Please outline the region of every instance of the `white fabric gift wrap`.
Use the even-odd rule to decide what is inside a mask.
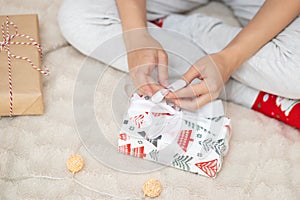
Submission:
[[[223,104],[220,100],[214,101],[204,106],[196,112],[192,112],[180,109],[171,104],[169,104],[164,100],[160,102],[155,102],[148,97],[133,93],[128,111],[125,115],[119,137],[118,144],[118,150],[122,153],[153,161],[209,177],[215,178],[217,173],[221,169],[223,157],[227,153],[230,133],[230,119],[224,116]]]

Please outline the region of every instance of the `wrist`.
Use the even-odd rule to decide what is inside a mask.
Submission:
[[[220,57],[221,57],[224,64],[224,65],[228,67],[230,72],[232,73],[240,67],[245,61],[242,54],[243,51],[237,47],[230,47],[228,46],[218,53]]]
[[[138,29],[147,29],[147,25],[146,21],[132,22],[133,21],[126,22],[122,21],[122,28],[123,32],[130,31]]]
[[[141,46],[144,42],[143,42],[145,37],[146,38],[149,37],[149,33],[146,26],[146,28],[140,28],[132,29],[128,31],[124,31],[123,33],[123,37],[125,45],[127,50],[131,50]]]

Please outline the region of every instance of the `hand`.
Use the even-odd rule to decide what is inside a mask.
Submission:
[[[151,96],[156,92],[168,86],[168,58],[166,53],[163,49],[161,45],[147,32],[143,30],[134,30],[126,33],[124,37],[127,50],[127,56],[129,69],[129,73],[132,80],[139,89],[146,95]],[[158,69],[158,78],[159,84],[150,76],[156,66]]]
[[[181,78],[189,84],[195,79],[197,78],[201,80],[201,82],[197,84],[189,85],[184,88],[179,90],[173,94],[168,95],[167,97],[175,98],[173,100],[176,105],[182,108],[189,110],[195,110],[207,103],[218,98],[219,95],[225,83],[229,78],[233,71],[229,68],[225,61],[226,61],[221,53],[218,53],[205,56],[197,61],[194,65],[192,65],[189,69]]]

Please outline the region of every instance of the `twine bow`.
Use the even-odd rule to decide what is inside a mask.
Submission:
[[[8,70],[9,92],[10,108],[9,115],[12,116],[13,114],[13,90],[11,66],[11,58],[24,60],[28,62],[32,67],[32,68],[36,70],[42,74],[47,75],[49,74],[49,71],[47,67],[40,68],[33,63],[32,60],[27,57],[21,56],[16,55],[12,53],[10,49],[10,45],[22,45],[35,46],[37,49],[39,53],[41,60],[42,58],[42,52],[41,45],[38,43],[31,37],[25,34],[19,34],[18,31],[18,27],[13,22],[9,20],[9,16],[6,16],[6,18],[5,22],[1,25],[2,39],[3,40],[0,44],[0,53],[3,49],[6,53],[7,51],[8,65]],[[14,42],[13,39],[18,37],[27,39],[27,42]],[[14,30],[14,34],[10,34],[10,27]]]

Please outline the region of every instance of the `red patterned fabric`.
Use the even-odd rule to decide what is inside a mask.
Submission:
[[[125,154],[130,155],[131,151],[131,144],[125,144],[127,145],[120,146],[118,147],[118,151]]]
[[[159,19],[151,21],[150,22],[156,25],[161,28],[163,26],[163,22],[164,18],[160,18],[162,19]]]
[[[144,116],[145,115],[141,114],[137,116],[135,116],[130,118],[130,120],[132,120],[138,128],[141,128],[141,126],[144,122]]]
[[[216,177],[217,169],[217,159],[216,159],[214,160],[213,160],[205,162],[196,163],[195,165],[208,175],[208,176],[212,178]]]
[[[144,152],[144,146],[140,146],[142,147],[137,147],[133,149],[133,155],[137,157],[142,158],[146,157],[146,154]]]
[[[152,112],[152,114],[154,117],[165,116],[172,116],[172,114],[168,113],[162,113]]]
[[[180,133],[179,137],[177,142],[178,144],[183,150],[184,151],[186,152],[188,147],[189,143],[195,141],[191,138],[192,134],[192,130],[182,130]]]
[[[129,137],[126,133],[120,133],[119,136],[120,139],[125,141],[130,138]]]
[[[252,105],[252,109],[262,113],[268,116],[279,120],[285,123],[298,129],[300,129],[300,100],[294,100],[281,97],[263,92],[260,92],[253,106]]]

